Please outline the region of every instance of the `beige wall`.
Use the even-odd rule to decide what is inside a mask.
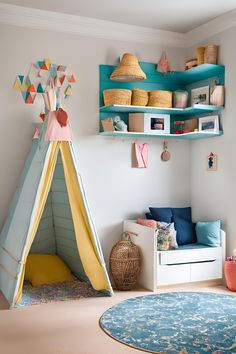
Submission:
[[[235,221],[236,203],[236,166],[235,162],[236,140],[235,136],[236,128],[236,67],[235,63],[236,51],[235,36],[236,38],[236,27],[215,36],[200,44],[206,45],[209,44],[216,44],[220,46],[219,55],[219,64],[225,65],[226,69],[225,83],[226,87],[226,105],[225,109],[222,113],[222,122],[224,131],[224,135],[218,138],[196,141],[191,145],[191,201],[194,213],[194,219],[200,220],[222,219],[224,228],[227,232],[227,249],[230,254],[236,246]],[[218,172],[206,172],[206,156],[211,151],[218,154],[219,167]],[[194,56],[196,52],[195,47],[188,50],[188,57]]]
[[[77,80],[72,97],[67,102],[67,107],[76,139],[75,144],[80,167],[90,205],[106,257],[112,246],[120,236],[122,219],[138,217],[151,205],[167,206],[171,205],[180,206],[190,205],[190,182],[189,175],[190,143],[170,141],[168,146],[172,156],[170,162],[165,163],[160,160],[163,140],[159,139],[140,139],[140,143],[149,142],[149,169],[131,169],[131,145],[134,139],[107,138],[98,136],[99,80],[98,64],[114,64],[118,56],[125,51],[135,52],[142,61],[156,62],[159,58],[163,49],[157,46],[97,39],[37,30],[33,30],[0,25],[0,41],[1,45],[0,66],[1,70],[0,83],[1,124],[0,129],[0,160],[1,164],[0,185],[0,225],[3,225],[9,203],[17,183],[18,178],[31,144],[31,138],[33,130],[32,122],[39,122],[38,115],[43,104],[40,100],[35,105],[25,105],[19,93],[12,92],[12,87],[16,73],[27,73],[29,63],[49,56],[54,62],[68,65],[70,71],[74,73]],[[180,69],[183,65],[185,52],[181,49],[168,48],[167,53],[175,69]]]

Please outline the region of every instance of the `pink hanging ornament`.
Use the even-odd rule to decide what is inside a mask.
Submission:
[[[161,73],[166,74],[171,71],[171,68],[167,57],[165,52],[163,52],[159,61],[157,65],[157,71]]]

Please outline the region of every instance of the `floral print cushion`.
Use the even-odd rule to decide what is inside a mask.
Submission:
[[[178,248],[178,245],[176,239],[176,231],[174,227],[174,223],[157,222],[157,228],[156,232],[157,240],[157,250],[162,251],[172,250]]]

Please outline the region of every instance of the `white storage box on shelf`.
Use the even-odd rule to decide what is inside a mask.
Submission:
[[[134,241],[140,248],[141,255],[142,259],[141,272],[139,279],[139,285],[149,290],[154,291],[160,286],[210,280],[223,278],[223,266],[225,258],[225,232],[221,230],[221,247],[211,247],[195,244],[180,246],[177,250],[161,251],[157,251],[157,242],[154,229],[137,224],[135,221],[129,220],[125,220],[123,226],[123,230],[132,232],[138,234]]]
[[[170,134],[170,115],[166,114],[160,114],[140,113],[130,113],[129,116],[129,132],[139,132],[156,135],[157,134]]]

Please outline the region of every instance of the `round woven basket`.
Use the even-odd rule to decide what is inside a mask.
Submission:
[[[132,92],[131,90],[123,89],[109,89],[103,91],[104,101],[105,106],[110,105],[115,105],[113,104],[122,105],[131,105],[131,100]]]
[[[138,277],[140,273],[141,265],[141,259],[139,249],[130,239],[128,240],[122,240],[115,244],[111,251],[110,258],[110,271],[112,275],[115,285],[118,290],[130,290],[134,288],[137,283]]]
[[[218,47],[215,45],[209,45],[205,47],[204,56],[204,63],[213,64],[217,64],[217,57]]]
[[[150,91],[149,97],[148,106],[159,107],[168,108],[172,108],[172,93],[171,91],[157,90],[152,90],[154,91]]]
[[[132,105],[139,106],[146,106],[148,104],[149,96],[148,91],[143,90],[135,88],[135,89],[132,90]]]

